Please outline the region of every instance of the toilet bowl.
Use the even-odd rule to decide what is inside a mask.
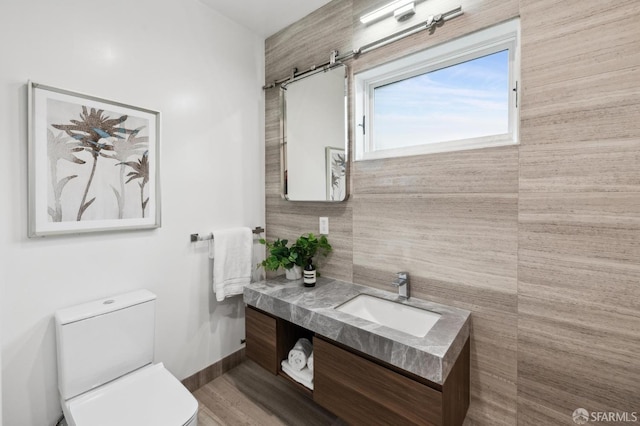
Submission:
[[[198,403],[190,392],[160,363],[153,364],[155,316],[155,295],[145,290],[134,292],[73,307],[56,312],[55,318],[58,359],[58,384],[63,412],[68,426],[197,426]]]

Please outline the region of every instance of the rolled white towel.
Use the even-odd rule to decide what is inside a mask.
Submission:
[[[313,351],[309,357],[308,356],[307,362],[307,366],[310,371],[313,372],[314,352],[313,354]]]
[[[296,343],[293,348],[289,351],[288,358],[289,364],[293,370],[298,371],[302,370],[307,364],[308,357],[311,355],[313,348],[311,342],[305,338],[300,338]]]
[[[306,367],[299,371],[293,370],[287,360],[283,360],[281,363],[282,370],[294,380],[312,390],[314,389],[313,382],[313,373]]]

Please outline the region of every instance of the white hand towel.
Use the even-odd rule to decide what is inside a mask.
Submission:
[[[304,368],[299,371],[293,370],[287,360],[283,360],[281,363],[282,370],[289,376],[294,380],[299,383],[312,390],[314,389],[313,382],[313,374],[308,368]]]
[[[300,338],[296,343],[293,348],[289,351],[288,356],[288,362],[292,369],[299,371],[303,369],[307,364],[308,357],[311,355],[313,348],[311,342],[305,338]]]
[[[213,291],[215,292],[217,301],[221,301],[226,297],[242,294],[244,286],[250,284],[252,264],[252,250],[253,242],[252,231],[248,228],[235,228],[214,232],[213,249]]]
[[[307,361],[307,366],[310,371],[313,372],[313,368],[314,356],[313,352],[312,352]]]

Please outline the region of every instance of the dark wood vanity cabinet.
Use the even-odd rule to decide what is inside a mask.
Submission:
[[[469,345],[468,341],[443,386],[398,372],[396,368],[387,367],[365,355],[361,355],[341,346],[317,337],[314,341],[314,400],[350,424],[357,425],[388,425],[392,424],[413,425],[462,425],[469,405]]]
[[[350,424],[377,425],[438,425],[442,424],[442,393],[325,341],[320,339],[314,339],[314,400],[321,405],[328,408],[338,416]]]
[[[312,337],[313,333],[300,327],[247,306],[246,325],[246,356],[274,374],[281,374],[279,362],[287,357],[288,351],[299,337],[313,338],[314,348],[314,391],[309,394],[316,402],[352,425],[436,425],[455,426],[462,425],[469,405],[469,342],[468,340],[443,385],[430,382],[320,336]]]
[[[245,312],[246,342],[246,356],[273,374],[277,374],[279,367],[279,362],[276,349],[277,335],[277,319],[248,306]]]

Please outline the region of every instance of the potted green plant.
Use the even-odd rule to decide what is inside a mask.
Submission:
[[[277,239],[273,242],[269,242],[264,239],[260,239],[259,242],[265,245],[268,251],[268,256],[258,265],[263,267],[267,271],[276,271],[281,268],[285,270],[285,273],[288,279],[300,279],[302,274],[298,251],[297,252],[288,247],[288,240],[284,239]]]
[[[318,238],[312,233],[311,233],[301,235],[291,247],[291,252],[296,254],[296,264],[303,267],[312,262],[317,253],[327,256],[332,250],[332,246],[330,245],[326,236],[322,235]]]

